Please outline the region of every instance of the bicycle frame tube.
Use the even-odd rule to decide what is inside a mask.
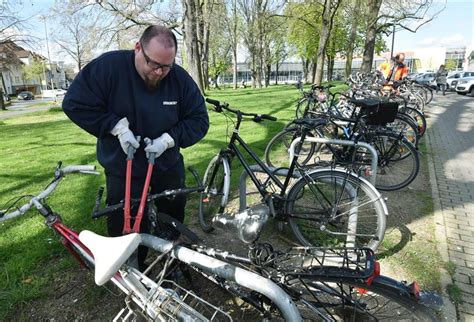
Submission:
[[[251,171],[249,163],[245,159],[241,151],[240,151],[235,143],[230,144],[230,148],[235,154],[243,166],[253,182],[258,189],[261,194],[266,194],[266,191],[264,187],[257,178],[255,174]],[[285,186],[281,182],[272,172],[260,159],[246,144],[239,136],[237,140],[242,146],[244,149],[252,158],[262,169],[275,183],[279,188],[283,190]]]
[[[281,190],[285,190],[285,187],[282,183],[272,172],[261,160],[255,153],[243,140],[239,135],[238,132],[241,122],[241,117],[238,113],[238,120],[233,132],[232,136],[228,145],[228,149],[235,154],[257,188],[259,190],[260,194],[265,195],[267,192],[255,175],[251,170],[249,163],[245,160],[244,156],[237,146],[236,142],[238,142],[243,148],[251,157],[262,169],[266,174],[268,174],[273,181]]]
[[[61,242],[80,264],[82,266],[87,268],[89,267],[73,247],[73,245],[80,250],[82,254],[89,262],[93,264],[94,260],[92,254],[88,248],[80,241],[77,233],[63,224],[60,218],[56,215],[52,215],[52,218],[48,216],[45,223],[61,236]]]

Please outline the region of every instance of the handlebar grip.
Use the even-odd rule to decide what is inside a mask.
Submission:
[[[210,98],[206,98],[206,102],[215,106],[218,107],[220,106],[220,102],[216,100]]]
[[[71,166],[67,166],[61,170],[64,174],[73,173],[73,172],[88,171],[88,172],[95,171],[96,167],[95,165],[73,165]]]
[[[266,114],[262,114],[261,117],[263,119],[265,119],[271,121],[277,121],[277,118]]]

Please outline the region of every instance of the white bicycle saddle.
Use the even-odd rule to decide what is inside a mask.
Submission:
[[[79,240],[92,252],[95,263],[95,283],[100,286],[106,283],[114,275],[133,253],[139,245],[141,240],[140,235],[136,233],[134,233],[118,237],[105,237],[86,230],[79,233]]]

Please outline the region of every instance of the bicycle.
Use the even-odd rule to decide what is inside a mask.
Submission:
[[[319,119],[305,120],[294,120],[282,131],[274,136],[269,142],[265,150],[265,159],[267,164],[274,167],[278,167],[288,164],[289,157],[288,150],[293,140],[301,137],[305,132],[305,136],[347,140],[358,142],[365,142],[371,144],[377,152],[378,158],[378,163],[375,187],[381,190],[396,190],[405,187],[415,179],[419,170],[419,159],[416,149],[404,136],[404,131],[394,131],[390,129],[385,129],[382,125],[394,120],[398,116],[397,109],[397,103],[389,103],[384,107],[379,107],[380,102],[371,100],[352,100],[353,104],[359,107],[359,111],[353,110],[350,118],[330,114],[320,115]],[[338,148],[330,144],[320,144],[304,142],[302,152],[304,159],[302,164],[308,167],[316,167],[336,165],[348,167],[357,173],[366,176],[373,171],[370,167],[371,160],[365,149],[349,147]]]
[[[115,238],[104,237],[86,230],[79,234],[65,225],[60,215],[56,213],[48,206],[46,199],[56,188],[60,182],[66,175],[74,173],[95,174],[95,166],[68,166],[62,169],[60,162],[55,171],[54,178],[38,196],[27,196],[32,198],[19,208],[15,203],[24,197],[18,199],[4,211],[0,211],[0,223],[25,214],[33,206],[45,219],[45,225],[56,232],[66,248],[82,266],[95,271],[95,283],[100,286],[110,280],[114,284],[125,294],[125,306],[113,320],[134,321],[139,318],[156,321],[184,320],[203,321],[232,321],[231,316],[198,296],[193,292],[182,287],[173,281],[165,279],[167,270],[174,259],[198,267],[202,271],[250,290],[263,296],[277,307],[285,319],[299,321],[301,317],[296,307],[287,294],[275,283],[252,272],[159,238],[152,235],[135,233]],[[133,266],[135,261],[130,259],[139,245],[155,249],[161,253],[145,272],[141,272]],[[148,201],[169,196],[202,191],[202,186],[194,188],[187,188],[170,190],[148,197]],[[152,267],[162,260],[166,262],[155,281],[146,275]],[[14,206],[16,210],[9,212]]]
[[[303,246],[336,246],[346,245],[376,249],[383,239],[386,221],[387,209],[382,197],[368,181],[345,169],[337,168],[327,168],[308,171],[299,161],[299,149],[287,169],[269,168],[244,141],[239,135],[239,129],[244,117],[251,117],[254,122],[277,119],[265,114],[246,113],[232,108],[215,100],[207,99],[207,103],[213,104],[217,113],[229,112],[236,115],[237,119],[228,144],[211,160],[204,174],[203,182],[205,190],[200,194],[199,219],[202,230],[208,233],[214,230],[212,223],[215,214],[223,214],[229,200],[231,169],[231,162],[235,156],[257,189],[264,203],[268,206],[271,216],[277,220],[289,223],[294,235]],[[237,144],[241,146],[260,168],[267,179],[262,181],[254,173]],[[247,240],[250,243],[262,227],[257,224]],[[283,176],[283,180],[278,179],[279,173]],[[305,142],[303,136],[300,141]]]

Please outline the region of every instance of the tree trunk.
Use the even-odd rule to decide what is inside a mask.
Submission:
[[[233,88],[234,90],[237,89],[237,47],[234,47],[233,50]]]
[[[255,58],[255,54],[252,54],[251,59],[251,68],[250,68],[252,83],[252,88],[256,88],[257,84],[257,80],[256,79],[257,75],[256,64]]]
[[[315,84],[315,80],[317,65],[317,61],[312,60],[311,62],[312,68],[312,76],[311,83],[314,84]]]
[[[279,63],[277,62],[276,66],[276,70],[275,73],[276,71],[275,80],[275,85],[278,85],[279,67]]]
[[[310,70],[311,62],[308,58],[305,63],[306,74],[305,75],[305,80],[304,78],[305,83],[309,83],[310,81]]]
[[[272,65],[267,63],[266,67],[265,80],[265,87],[267,87],[271,84],[270,83],[271,67],[271,66]]]
[[[206,30],[205,18],[203,12],[203,6],[205,6],[205,1],[201,2],[201,0],[192,0],[194,4],[195,12],[193,13],[195,17],[196,25],[196,29],[198,50],[198,54],[200,58],[200,64],[199,68],[201,69],[202,83],[205,91],[209,89],[209,81],[208,77],[206,78],[204,65],[206,64],[205,39],[204,41]]]
[[[317,66],[315,78],[315,84],[319,85],[322,83],[324,64],[324,59],[326,55],[326,48],[327,44],[332,28],[335,13],[337,12],[337,9],[341,0],[325,0],[324,3],[324,11],[323,9],[321,28],[316,61]]]
[[[345,76],[347,78],[349,77],[352,71],[352,66],[354,47],[356,37],[357,33],[357,28],[359,19],[360,11],[359,6],[360,8],[360,0],[356,0],[354,4],[352,19],[350,32],[349,37],[348,45],[346,53]]]
[[[367,73],[371,71],[372,67],[373,60],[375,47],[376,36],[377,20],[382,2],[382,0],[370,0],[368,5],[367,22],[367,26],[366,39],[365,41],[363,59],[361,69],[362,72]]]
[[[237,21],[238,23],[237,16],[237,1],[233,0],[233,27],[232,25],[233,31],[233,41],[232,39],[233,44],[232,48],[233,52],[233,90],[237,89],[237,51],[238,47],[237,32]]]
[[[302,62],[303,76],[303,80],[301,80],[305,83],[308,83],[309,79],[309,60],[304,59],[306,58],[301,57]]]
[[[335,58],[332,56],[328,56],[327,61],[328,65],[327,66],[327,79],[328,81],[332,81],[333,79],[333,73]]]
[[[183,24],[184,28],[183,31],[183,35],[186,52],[186,58],[189,71],[192,78],[193,78],[201,92],[204,94],[204,90],[200,56],[199,53],[198,37],[197,28],[197,23],[195,14],[196,12],[195,4],[194,0],[183,0]]]

